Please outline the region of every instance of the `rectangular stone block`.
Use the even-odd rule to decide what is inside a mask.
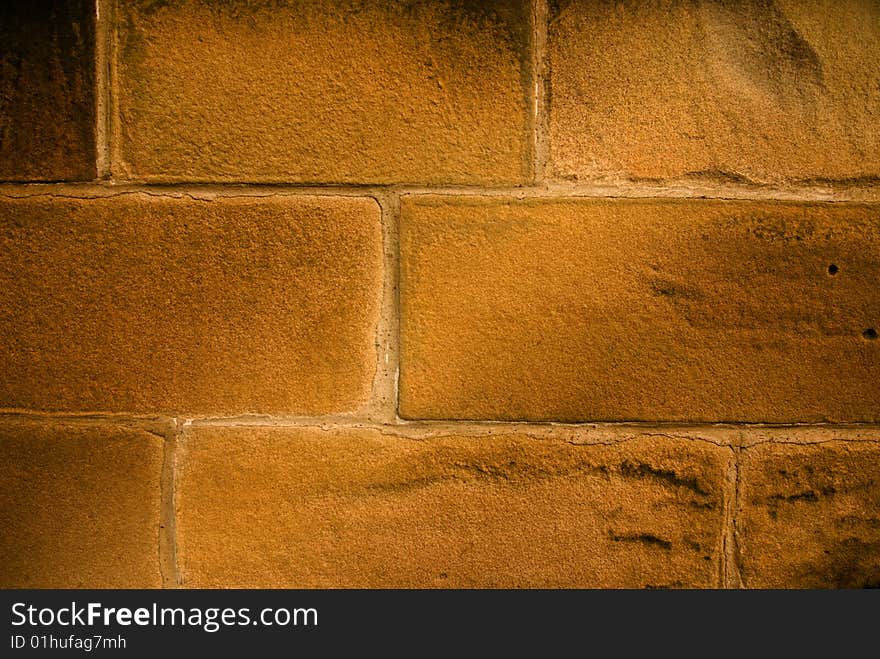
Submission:
[[[875,422],[880,420],[880,287],[880,209],[876,206],[849,204],[807,204],[705,200],[624,200],[423,196],[405,196],[401,210],[401,329],[400,414],[406,418],[595,421],[600,420],[798,422]]]
[[[551,2],[548,50],[550,77],[550,175],[566,179],[657,179],[699,177],[723,181],[780,182],[876,179],[880,174],[880,3],[862,0],[824,0],[801,2],[767,2],[763,0],[723,0],[696,2],[596,0]]]
[[[118,3],[118,153],[121,175],[149,181],[223,180],[361,183],[518,183],[530,175],[529,152],[531,125],[527,110],[532,87],[528,81],[530,28],[529,3],[525,0],[478,2],[418,0],[412,2],[366,3],[349,0],[292,1],[242,0],[221,3],[198,0],[171,3],[142,0]]]
[[[329,413],[355,410],[367,400],[376,366],[375,329],[382,286],[382,243],[379,207],[373,199],[301,196],[243,197],[202,200],[131,194],[102,199],[46,197],[0,200],[0,392],[0,407],[56,410],[188,413],[198,415],[257,413]]]
[[[833,441],[833,433],[829,433],[829,441],[812,445],[766,444],[745,449],[740,468],[740,498],[737,528],[741,570],[744,586],[758,588],[880,588],[880,433],[876,441],[858,442]]]
[[[0,588],[156,588],[162,585],[159,552],[161,484],[164,439],[153,430],[133,424],[80,421],[53,421],[0,419],[0,529]]]
[[[547,587],[704,587],[718,585],[724,500],[723,485],[732,451],[704,442],[643,437],[615,445],[577,445],[514,433],[476,437],[448,436],[419,440],[382,434],[379,430],[257,427],[191,427],[178,463],[177,508],[178,555],[184,587],[372,588]]]
[[[8,0],[0,4],[0,180],[23,181],[90,180],[96,177],[95,126],[95,3],[88,0]]]

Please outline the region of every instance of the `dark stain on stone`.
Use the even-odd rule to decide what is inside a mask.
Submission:
[[[142,0],[138,5],[138,11],[145,15],[152,15],[162,9],[173,6],[172,0]]]
[[[781,502],[791,503],[800,501],[814,503],[819,501],[823,497],[828,497],[837,494],[837,489],[832,486],[822,486],[824,487],[814,488],[790,494],[786,494],[778,493],[767,496],[765,500],[776,503]]]
[[[645,589],[652,590],[663,590],[672,589],[683,588],[684,586],[683,582],[679,581],[674,581],[668,584],[646,584],[642,587]]]
[[[850,515],[845,515],[835,519],[834,523],[835,527],[843,529],[862,528],[873,530],[880,530],[880,518],[876,517],[866,516],[852,514]]]
[[[686,173],[685,177],[712,181],[718,183],[727,183],[749,185],[755,184],[754,180],[746,175],[729,170],[716,168],[716,169],[693,170]]]
[[[727,225],[733,227],[744,227],[750,237],[769,242],[798,243],[815,237],[816,231],[815,223],[807,219],[797,221],[768,215],[756,215],[748,217],[732,217],[728,219]]]
[[[672,542],[669,541],[652,534],[644,533],[629,533],[619,534],[609,531],[609,536],[612,541],[616,542],[641,543],[661,548],[668,551],[672,549]]]
[[[530,3],[525,0],[447,0],[449,18],[445,25],[453,34],[461,32],[463,25],[474,26],[481,30],[492,30],[508,43],[519,60],[519,73],[524,105],[529,106],[531,90],[531,57],[532,43],[531,12]],[[414,0],[416,4],[439,5],[435,0]]]
[[[860,588],[880,588],[880,541],[849,537],[826,548],[821,555],[814,560],[802,563],[797,567],[798,587],[847,589]]]
[[[702,296],[698,288],[674,280],[670,278],[657,276],[659,277],[652,277],[649,281],[649,286],[654,296],[672,298],[686,300],[699,300]]]
[[[630,461],[625,461],[620,466],[620,472],[624,477],[637,478],[649,478],[657,480],[679,487],[683,487],[692,491],[698,495],[707,497],[711,494],[702,488],[697,478],[693,477],[683,477],[673,470],[658,468],[642,462],[637,463]]]
[[[473,456],[454,449],[448,449],[401,459],[383,467],[371,478],[366,490],[380,492],[404,492],[448,482],[459,482],[471,480],[484,480],[510,485],[524,484],[575,475],[599,475],[599,468],[575,455],[558,461],[533,460],[526,457],[519,459],[502,455]],[[419,474],[398,480],[397,474]]]
[[[702,546],[697,542],[693,541],[694,540],[685,539],[686,546],[696,552],[700,552],[702,550]],[[710,557],[705,557],[708,558]]]
[[[802,492],[790,495],[775,494],[768,497],[769,500],[774,501],[783,501],[787,502],[804,501],[815,502],[819,500],[818,494],[814,491],[810,490],[811,491]]]
[[[22,181],[92,180],[95,176],[95,138],[94,53],[95,45],[94,4],[85,0],[34,0],[30,2],[0,2],[0,179]]]
[[[547,6],[549,19],[552,21],[556,20],[561,13],[570,5],[572,0],[548,0]]]

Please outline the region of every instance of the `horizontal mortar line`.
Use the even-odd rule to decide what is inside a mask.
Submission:
[[[244,429],[273,429],[277,430],[308,429],[327,432],[362,429],[376,431],[385,436],[418,441],[451,436],[471,437],[477,439],[491,436],[515,433],[534,439],[559,441],[574,445],[614,445],[647,437],[699,442],[721,447],[745,449],[765,444],[817,445],[832,442],[849,442],[855,444],[880,443],[880,427],[874,427],[878,437],[864,436],[864,429],[848,428],[833,436],[809,437],[802,434],[786,439],[763,437],[738,441],[742,428],[720,428],[708,426],[681,426],[665,428],[639,427],[622,425],[601,427],[581,426],[562,427],[550,424],[501,424],[497,423],[475,424],[464,423],[454,424],[421,423],[406,425],[394,425],[379,421],[351,423],[320,423],[308,420],[288,421],[273,419],[250,420],[245,422],[227,419],[189,420],[181,425],[182,433],[191,428]]]
[[[589,427],[565,427],[537,424],[506,425],[502,424],[428,424],[396,425],[379,422],[368,422],[344,424],[265,421],[257,423],[240,423],[215,420],[208,422],[196,422],[184,424],[183,428],[252,429],[309,429],[327,432],[351,430],[374,430],[383,435],[417,440],[453,436],[483,438],[494,435],[516,434],[537,439],[558,440],[573,444],[610,445],[633,439],[649,437],[703,442],[719,446],[744,448],[769,443],[801,445],[826,443],[832,441],[860,443],[880,443],[880,428],[875,428],[873,433],[867,433],[862,429],[842,429],[829,438],[827,431],[820,436],[800,434],[787,439],[771,436],[778,433],[757,433],[759,437],[740,436],[749,433],[740,428],[682,427],[658,428],[625,426]]]
[[[792,441],[788,441],[770,438],[762,440],[743,443],[739,445],[731,445],[731,447],[746,450],[759,446],[774,444],[775,445],[814,446],[832,443],[875,444],[880,445],[880,439],[860,437],[844,437],[846,436],[820,439],[808,439],[796,438]]]
[[[168,423],[181,418],[180,416],[158,413],[142,414],[126,412],[83,411],[69,410],[38,410],[23,408],[0,408],[0,419],[19,418],[57,420],[96,421],[110,421],[124,423],[128,422],[135,423]]]
[[[681,425],[664,427],[621,424],[598,425],[516,424],[487,423],[483,424],[443,424],[417,423],[405,426],[382,425],[374,428],[383,434],[423,439],[455,435],[474,437],[486,437],[495,434],[519,434],[536,439],[554,439],[577,445],[610,445],[641,438],[661,438],[702,442],[733,449],[744,449],[765,444],[815,445],[833,442],[850,442],[856,444],[880,444],[880,426],[840,428],[831,433],[827,428],[813,427],[785,428],[779,427],[769,428],[699,425]],[[796,430],[795,434],[784,434]]]
[[[140,413],[119,411],[80,410],[45,410],[26,408],[0,408],[0,419],[13,417],[55,420],[83,420],[138,423],[151,422],[155,423],[178,422],[183,425],[221,423],[248,425],[259,425],[268,421],[300,425],[340,425],[381,424],[377,419],[373,410],[367,409],[350,413],[319,415],[294,415],[253,413],[229,415],[165,412]]]
[[[839,423],[826,421],[794,421],[786,422],[721,420],[717,421],[667,421],[647,419],[597,420],[585,421],[521,420],[487,419],[455,418],[411,418],[397,417],[397,425],[459,423],[465,423],[471,425],[482,425],[486,424],[510,426],[525,425],[549,426],[556,428],[616,428],[620,427],[643,428],[701,428],[767,430],[816,428],[821,429],[850,429],[854,430],[880,428],[880,422],[872,421],[848,421]]]
[[[56,420],[83,420],[121,422],[179,422],[185,426],[316,426],[369,427],[406,430],[455,428],[492,429],[519,429],[551,431],[578,431],[601,430],[642,432],[655,430],[659,432],[740,431],[762,431],[779,432],[789,430],[803,430],[853,432],[880,432],[880,423],[869,422],[829,423],[704,422],[662,421],[591,421],[577,422],[480,420],[470,419],[400,419],[387,421],[364,415],[328,415],[310,416],[255,414],[224,416],[197,416],[182,414],[157,414],[141,415],[133,413],[83,411],[50,411],[13,408],[2,408],[0,418],[20,418]]]
[[[259,184],[242,182],[159,184],[137,182],[96,182],[41,183],[0,183],[0,196],[14,198],[38,196],[81,198],[113,196],[138,193],[155,196],[203,198],[224,197],[258,197],[307,195],[320,196],[396,196],[419,195],[533,198],[581,197],[592,198],[661,198],[780,201],[859,201],[863,202],[880,201],[880,184],[872,185],[836,184],[801,186],[759,186],[672,181],[660,184],[616,183],[546,183],[517,186],[432,186],[401,184],[385,185],[336,185]]]
[[[389,195],[388,189],[375,187],[363,188],[309,187],[268,187],[232,185],[228,186],[207,185],[203,186],[154,186],[137,184],[111,187],[93,183],[83,184],[0,184],[0,196],[8,198],[35,198],[42,197],[72,199],[111,198],[137,194],[155,197],[186,198],[197,200],[209,200],[216,197],[229,198],[268,198],[282,196],[384,197]]]
[[[317,430],[325,433],[355,429],[376,431],[383,436],[412,441],[424,441],[454,436],[478,440],[513,432],[508,428],[480,426],[423,427],[374,424],[361,424],[353,426],[261,424],[196,424],[183,426],[184,431],[189,428],[292,430],[297,429]],[[553,441],[578,446],[612,446],[647,437],[705,443],[720,447],[733,448],[741,447],[737,443],[696,434],[648,433],[610,433],[578,434],[571,431],[561,433],[559,429],[541,428],[533,426],[526,430],[522,430],[519,434],[530,439],[542,441]],[[840,440],[863,443],[873,441],[856,438]],[[766,439],[749,444],[754,445],[768,443]]]
[[[704,439],[720,445],[740,446],[744,443],[736,440],[736,435],[747,435],[747,445],[761,444],[764,440],[748,440],[760,435],[779,436],[791,433],[792,443],[815,443],[808,438],[813,435],[827,439],[828,435],[836,434],[854,436],[860,441],[880,441],[880,424],[874,423],[823,424],[817,423],[800,423],[778,424],[740,422],[713,423],[709,422],[673,422],[651,421],[589,422],[568,423],[549,421],[488,421],[466,420],[421,420],[403,421],[398,418],[398,424],[385,426],[391,429],[411,429],[417,432],[455,432],[463,428],[476,432],[515,432],[553,434],[577,434],[581,433],[604,434],[626,434],[676,436],[703,435],[697,439]],[[714,441],[710,437],[719,437],[720,441]]]
[[[232,430],[316,430],[324,433],[358,430],[375,431],[386,437],[419,442],[455,436],[478,441],[492,436],[515,434],[536,441],[559,442],[575,446],[611,446],[651,438],[703,443],[718,447],[744,450],[763,445],[817,446],[834,442],[848,443],[853,445],[880,444],[880,426],[835,428],[831,433],[828,428],[803,426],[786,430],[800,430],[795,434],[785,435],[785,428],[721,427],[705,425],[657,427],[620,424],[600,425],[570,425],[527,423],[508,424],[500,423],[414,423],[403,425],[388,424],[381,420],[333,421],[326,417],[287,419],[244,419],[240,418],[190,419],[170,417],[153,421],[137,418],[112,416],[102,417],[93,415],[68,417],[37,415],[11,415],[6,417],[0,412],[0,423],[10,417],[20,421],[26,418],[33,423],[51,423],[81,425],[116,426],[129,425],[167,441],[171,426],[176,436],[184,436],[189,429],[210,428]]]

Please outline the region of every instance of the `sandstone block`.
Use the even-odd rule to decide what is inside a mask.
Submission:
[[[422,441],[386,435],[375,429],[262,428],[191,427],[179,465],[177,496],[178,553],[184,585],[191,587],[671,587],[716,585],[719,572],[724,477],[732,452],[703,442],[646,437],[613,446],[580,446],[516,434],[477,437],[445,436]]]
[[[138,426],[89,422],[4,420],[0,421],[0,470],[3,486],[0,491],[0,583],[3,588],[154,588],[162,586],[159,553],[161,478],[163,462],[163,438]]]
[[[329,413],[355,410],[368,399],[376,364],[375,328],[382,285],[382,244],[379,207],[373,199],[290,196],[196,200],[136,194],[89,200],[43,197],[0,201],[0,373],[0,407],[56,410],[190,413],[196,415],[259,413]]]
[[[526,0],[487,2],[432,1],[365,3],[348,0],[293,1],[241,0],[220,3],[197,0],[170,3],[139,0],[118,6],[119,150],[123,176],[152,181],[219,180],[362,183],[518,183],[529,175],[528,152],[530,135],[528,66],[529,10]]]
[[[624,200],[423,196],[404,197],[401,213],[401,415],[408,418],[579,421],[598,420],[800,422],[875,422],[880,420],[880,345],[876,339],[880,318],[880,225],[877,206],[684,200]]]
[[[877,442],[852,442],[831,441],[814,445],[766,444],[744,450],[740,472],[740,513],[738,519],[738,540],[743,581],[748,588],[880,588],[880,449]]]
[[[880,3],[862,0],[835,0],[767,2],[756,0],[618,2],[615,0],[551,2],[548,48],[550,80],[550,175],[566,179],[664,179],[696,176],[718,180],[780,183],[869,179],[880,177]]]

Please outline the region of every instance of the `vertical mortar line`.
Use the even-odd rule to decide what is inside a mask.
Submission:
[[[533,182],[538,185],[545,181],[548,156],[549,133],[547,64],[546,57],[548,25],[549,16],[547,0],[532,0],[532,18],[533,22],[532,41],[532,68],[533,102],[532,114],[533,124]]]
[[[379,193],[374,196],[381,209],[381,214],[383,249],[383,272],[382,295],[379,319],[376,330],[377,358],[369,416],[380,423],[395,423],[397,419],[398,400],[397,389],[397,380],[399,364],[399,244],[398,222],[400,204],[399,195],[395,193]]]
[[[112,180],[120,176],[121,151],[118,80],[119,80],[118,65],[119,53],[117,24],[120,12],[116,0],[100,0],[106,9],[108,74],[107,79],[107,151],[108,179]]]
[[[163,584],[164,588],[178,588],[181,584],[177,556],[176,521],[176,486],[178,449],[186,424],[181,424],[180,419],[172,419],[172,428],[165,438],[161,485],[160,536],[159,541],[160,563]]]
[[[746,449],[742,447],[735,448],[736,456],[735,494],[731,528],[732,528],[732,559],[733,575],[735,579],[736,587],[741,588],[745,587],[742,575],[742,559],[740,547],[739,516],[742,509],[742,477],[741,466],[743,453]]]
[[[95,128],[96,174],[98,179],[108,179],[111,173],[110,158],[110,122],[109,118],[110,108],[110,4],[113,0],[96,0],[95,7],[95,114]]]
[[[732,459],[727,471],[725,481],[725,495],[722,546],[723,552],[720,584],[722,588],[734,589],[743,587],[739,561],[739,552],[736,519],[740,504],[740,474],[739,467],[742,449],[737,446],[731,446]]]

